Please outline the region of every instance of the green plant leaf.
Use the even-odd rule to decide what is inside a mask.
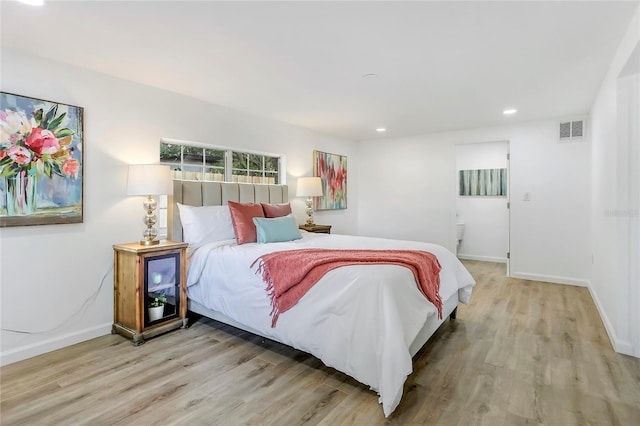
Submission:
[[[53,104],[51,108],[47,112],[44,117],[40,125],[41,128],[46,129],[48,128],[48,124],[55,116],[57,114],[58,104]]]
[[[15,163],[2,167],[2,171],[0,172],[0,176],[3,177],[10,177],[14,176],[18,173],[19,169]]]
[[[38,125],[39,127],[43,117],[43,110],[41,109],[39,109],[34,112],[34,117],[37,127]]]
[[[54,132],[55,136],[60,139],[61,138],[73,135],[74,133],[74,131],[68,128],[63,128]]]
[[[66,113],[61,114],[61,115],[49,122],[47,129],[51,131],[56,129],[59,126],[66,115]]]
[[[16,175],[20,172],[20,166],[13,162],[13,160],[8,164],[7,164],[2,168],[2,172],[0,172],[0,176],[5,177],[12,177]]]
[[[44,165],[44,171],[43,169],[44,174],[50,178],[52,178],[52,168],[50,163],[49,162],[45,162]]]
[[[65,175],[62,171],[61,167],[57,163],[53,163],[52,165],[52,169],[54,173],[62,177],[65,177]]]

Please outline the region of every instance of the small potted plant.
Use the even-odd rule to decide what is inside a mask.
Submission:
[[[164,311],[164,306],[167,301],[166,294],[158,294],[154,299],[149,305],[148,311],[149,315],[149,321],[152,322],[162,318]]]

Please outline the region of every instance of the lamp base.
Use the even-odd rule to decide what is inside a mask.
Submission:
[[[159,240],[156,239],[157,234],[157,230],[155,226],[157,219],[154,212],[156,208],[157,204],[154,198],[150,194],[145,200],[143,204],[146,213],[142,221],[146,224],[146,228],[143,234],[144,239],[140,240],[140,244],[147,246],[155,245],[159,244]]]
[[[306,226],[313,226],[315,225],[313,219],[313,209],[312,205],[313,201],[312,197],[308,196],[306,200],[306,213],[307,215]]]

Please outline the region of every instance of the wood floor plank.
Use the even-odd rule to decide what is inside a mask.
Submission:
[[[322,364],[316,357],[208,319],[195,316],[189,329],[173,331],[136,347],[119,335],[105,336],[0,368],[0,425],[150,425],[295,425],[302,424],[325,425],[542,425],[546,426],[597,425],[636,425],[640,416],[640,360],[614,353],[587,288],[506,278],[504,264],[463,261],[478,282],[470,305],[460,305],[456,322],[446,321],[414,359],[414,372],[408,377],[400,406],[389,418],[385,418],[376,394],[352,378]]]

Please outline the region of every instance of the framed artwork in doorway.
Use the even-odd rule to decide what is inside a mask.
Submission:
[[[483,196],[506,197],[507,193],[507,168],[502,168],[498,169],[459,170],[459,196]]]

